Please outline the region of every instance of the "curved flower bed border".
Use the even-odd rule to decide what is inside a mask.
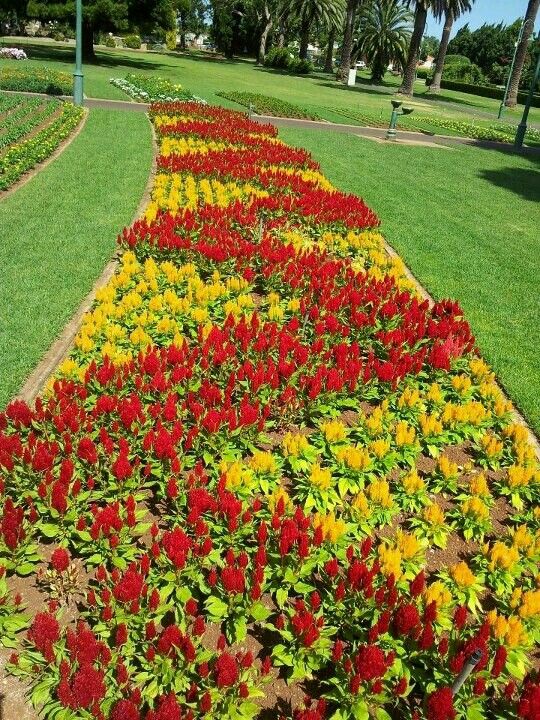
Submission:
[[[540,474],[524,428],[512,422],[511,408],[475,349],[473,337],[458,305],[449,301],[430,304],[417,296],[399,260],[386,254],[376,215],[359,199],[334,190],[307,152],[281,144],[274,128],[249,121],[244,115],[195,103],[154,105],[151,112],[161,146],[153,197],[144,217],[121,234],[122,264],[85,319],[71,355],[34,409],[17,400],[0,416],[1,542],[0,626],[4,645],[15,648],[8,670],[32,683],[32,699],[47,719],[174,720],[181,718],[255,718],[261,711],[300,720],[371,718],[536,718],[540,689],[529,658],[539,636]],[[36,576],[45,604],[33,619],[25,618],[23,600],[9,590],[12,575]],[[479,661],[472,676],[453,699],[451,685],[474,653]]]

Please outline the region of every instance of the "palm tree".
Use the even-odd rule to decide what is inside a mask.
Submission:
[[[446,6],[444,9],[445,21],[433,79],[429,89],[429,93],[439,93],[447,50],[454,21],[462,14],[471,10],[475,0],[446,0]]]
[[[363,9],[360,16],[359,38],[357,45],[357,53],[365,57],[370,65],[372,81],[381,83],[390,62],[396,61],[403,67],[406,61],[408,44],[411,36],[412,18],[412,13],[397,0],[377,0],[376,2],[372,2]]]
[[[514,66],[509,85],[509,90],[505,106],[514,107],[517,103],[519,87],[530,39],[533,32],[536,19],[540,5],[540,0],[529,0],[524,22],[521,40],[517,48]]]
[[[414,91],[414,82],[416,75],[416,70],[420,55],[421,44],[425,29],[427,20],[428,11],[432,11],[435,16],[441,16],[444,11],[446,0],[406,0],[405,4],[409,7],[414,3],[415,8],[414,19],[414,26],[410,41],[405,69],[404,70],[402,84],[398,92],[404,95],[412,96]]]
[[[307,54],[311,29],[314,23],[320,26],[331,27],[335,22],[336,17],[340,17],[344,9],[344,0],[292,0],[289,7],[291,14],[297,18],[300,24],[300,40],[299,59],[307,59]]]
[[[347,0],[344,24],[344,33],[340,61],[340,66],[337,75],[337,79],[344,82],[347,80],[351,63],[351,59],[353,47],[353,36],[356,14],[360,0]]]

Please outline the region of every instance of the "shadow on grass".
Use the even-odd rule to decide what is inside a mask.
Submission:
[[[330,82],[325,81],[317,83],[318,85],[337,90],[366,95],[366,94],[376,96],[388,96],[396,94],[397,88],[388,85],[388,89],[380,89],[382,86],[370,86],[368,85],[364,87],[350,86],[337,82]]]
[[[497,186],[511,191],[525,199],[534,202],[540,202],[540,170],[532,168],[528,169],[522,168],[512,168],[508,167],[495,170],[483,170],[479,172],[480,177]],[[540,166],[540,157],[537,162]]]

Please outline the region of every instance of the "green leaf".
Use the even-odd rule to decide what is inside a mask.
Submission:
[[[215,596],[210,596],[205,602],[205,606],[210,615],[215,618],[220,619],[226,616],[228,612],[228,608],[227,604]]]
[[[375,714],[376,720],[392,720],[390,715],[389,715],[387,711],[380,707],[375,710]]]
[[[61,533],[59,526],[55,524],[50,523],[46,523],[40,526],[40,530],[43,535],[48,538],[54,538]]]
[[[288,593],[287,589],[283,588],[279,588],[276,592],[276,602],[279,607],[283,607],[285,604],[288,598]]]
[[[369,720],[369,711],[367,703],[364,701],[359,701],[353,705],[351,709],[353,717],[357,720]]]
[[[16,573],[20,576],[27,576],[33,573],[35,569],[35,564],[30,562],[25,562],[27,563],[22,563],[17,565],[15,569]]]
[[[485,715],[480,704],[476,703],[467,708],[466,715],[466,720],[485,720]]]
[[[270,614],[270,611],[265,607],[263,603],[257,602],[252,605],[251,611],[251,616],[257,621],[262,622],[266,620]]]

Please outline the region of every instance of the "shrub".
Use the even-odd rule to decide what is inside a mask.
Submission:
[[[497,87],[486,85],[479,85],[467,83],[448,80],[444,78],[441,83],[441,88],[451,90],[478,95],[479,96],[502,100],[503,96],[503,90]],[[518,102],[522,104],[526,102],[527,96],[527,92],[520,92],[518,95]],[[540,95],[535,95],[531,104],[535,107],[540,107]]]
[[[267,54],[264,63],[266,66],[280,69],[287,69],[291,58],[290,54],[287,48],[283,48],[273,47]]]
[[[451,62],[449,66],[445,63],[443,74],[444,79],[473,84],[482,84],[485,80],[481,69],[476,65],[470,62],[463,62]]]
[[[142,44],[140,36],[135,34],[124,36],[123,41],[124,46],[131,49],[140,49]]]
[[[22,68],[18,66],[17,68],[4,68],[0,70],[0,89],[6,90],[44,93],[54,95],[71,94],[73,85],[71,75],[46,68]]]
[[[52,34],[52,39],[58,42],[62,42],[66,39],[64,33],[60,32],[61,31],[57,31]]]
[[[112,36],[108,35],[107,34],[104,41],[104,45],[109,48],[115,48],[116,46],[116,42]]]
[[[452,54],[448,54],[445,58],[445,66],[457,64],[462,65],[471,65],[471,60],[467,57],[462,55]]]
[[[420,79],[427,80],[432,74],[432,70],[425,68],[421,68],[417,70],[417,75],[418,79]]]
[[[288,68],[291,72],[298,74],[308,74],[314,71],[314,65],[310,61],[296,58],[290,60]]]
[[[177,44],[177,34],[175,30],[171,30],[166,33],[166,46],[169,51],[173,51],[176,50]]]

